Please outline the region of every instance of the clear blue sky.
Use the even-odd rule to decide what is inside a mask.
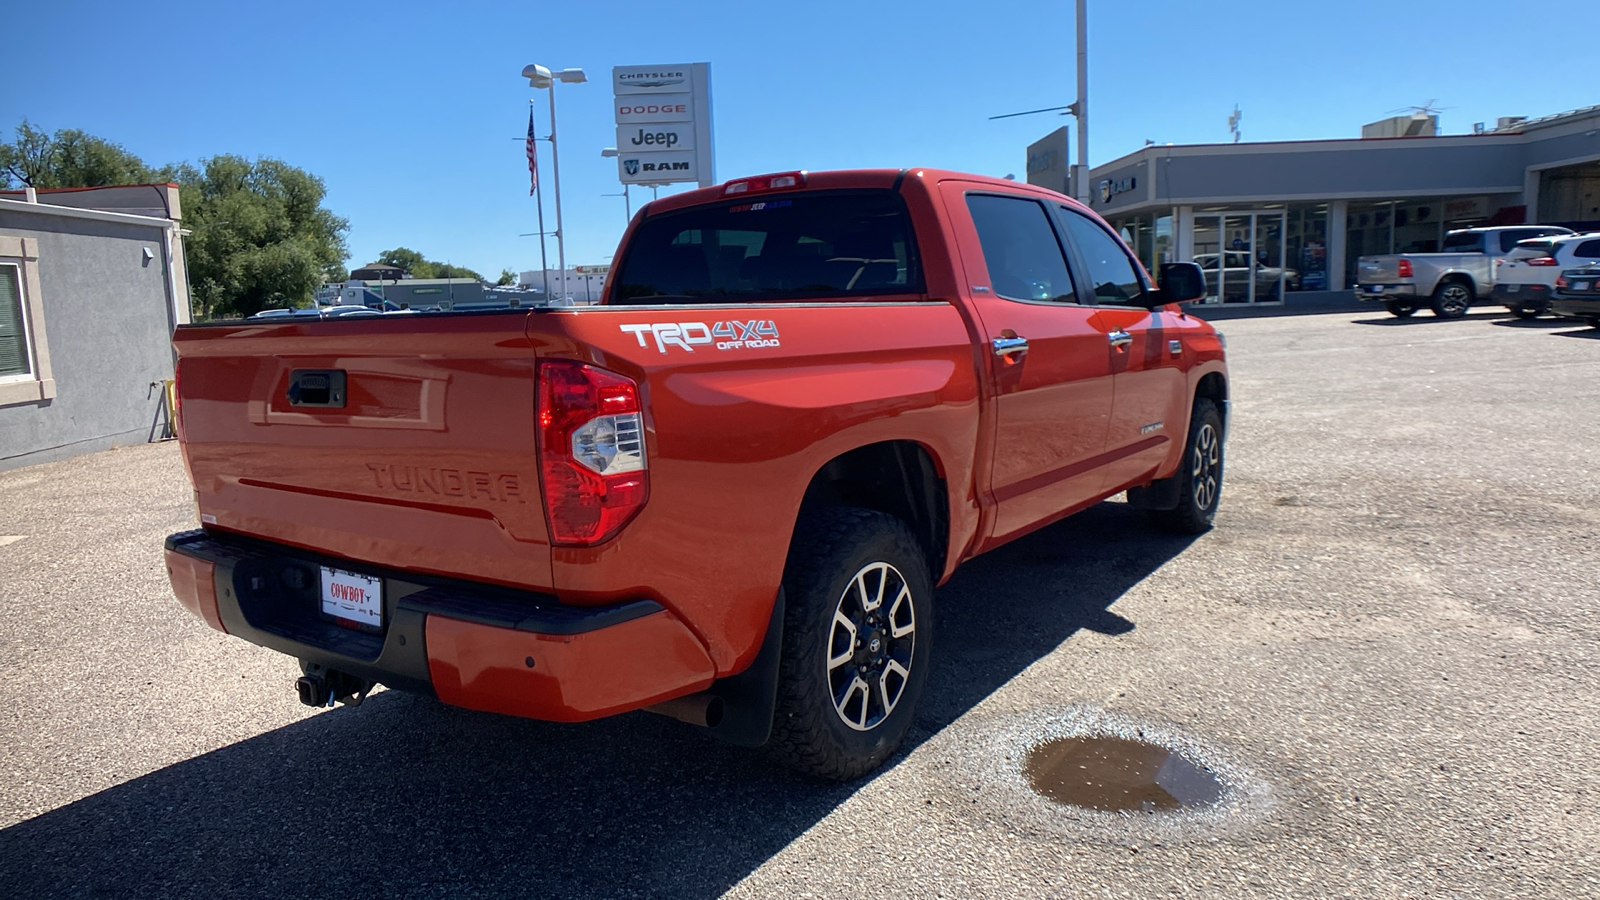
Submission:
[[[330,209],[349,219],[352,265],[399,245],[491,275],[538,267],[535,221],[521,142],[532,91],[518,74],[525,63],[585,68],[591,83],[559,86],[558,107],[568,263],[606,262],[625,221],[614,164],[598,152],[616,142],[609,103],[612,65],[711,62],[718,178],[800,168],[935,166],[1022,178],[1026,144],[1070,120],[1049,114],[991,122],[990,115],[1069,103],[1074,94],[1073,2],[866,2],[487,3],[461,2],[85,3],[19,3],[7,11],[7,45],[0,57],[0,128],[8,133],[23,116],[47,130],[75,127],[122,144],[154,165],[227,153],[278,157],[325,179]],[[1542,115],[1600,103],[1592,56],[1559,32],[1562,16],[1518,11],[1502,2],[1198,2],[1089,0],[1092,165],[1135,151],[1146,141],[1187,143],[1228,141],[1226,117],[1237,102],[1245,140],[1351,137],[1395,108],[1437,100],[1446,133],[1503,115]],[[541,135],[548,106],[538,93]]]

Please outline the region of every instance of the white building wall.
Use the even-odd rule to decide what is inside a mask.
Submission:
[[[550,297],[557,300],[565,299],[578,304],[598,302],[605,282],[606,274],[602,266],[574,266],[567,269],[565,273],[558,269],[522,271],[519,275],[519,283],[526,288],[544,291],[547,283]]]

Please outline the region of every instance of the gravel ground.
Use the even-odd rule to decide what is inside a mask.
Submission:
[[[193,512],[175,445],[135,446],[0,474],[0,883],[13,897],[414,896],[1067,897],[1600,896],[1600,718],[1597,541],[1600,537],[1600,332],[1549,320],[1526,324],[1479,313],[1457,322],[1345,314],[1228,321],[1235,404],[1223,505],[1215,530],[1194,540],[1155,535],[1122,503],[1108,503],[968,564],[939,593],[935,670],[908,747],[875,777],[847,786],[808,782],[669,720],[640,713],[576,727],[498,718],[382,691],[358,709],[305,710],[293,696],[294,661],[208,630],[171,600],[158,552],[164,535],[192,526]],[[1095,813],[1054,805],[1029,792],[1020,776],[1021,756],[1042,737],[1091,732],[1145,734],[1211,769],[1226,788],[1213,810],[1150,814]]]

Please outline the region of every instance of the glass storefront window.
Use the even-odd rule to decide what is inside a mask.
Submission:
[[[1287,220],[1286,266],[1291,272],[1287,286],[1287,290],[1328,290],[1327,254],[1328,204],[1290,205]]]

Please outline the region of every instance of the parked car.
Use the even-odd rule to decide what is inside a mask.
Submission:
[[[1582,267],[1563,271],[1556,281],[1551,302],[1551,311],[1558,315],[1583,319],[1591,328],[1600,328],[1600,263],[1592,263]]]
[[[1222,284],[1226,294],[1219,295],[1218,263],[1220,254],[1214,253],[1195,254],[1194,260],[1201,268],[1206,280],[1207,296],[1217,296],[1220,302],[1243,302],[1249,299],[1247,287],[1252,278],[1249,252],[1241,251],[1223,251],[1221,255],[1225,267],[1222,273]],[[1255,297],[1258,302],[1264,299],[1282,300],[1283,290],[1299,290],[1299,273],[1292,269],[1270,266],[1258,263],[1254,268]]]
[[[167,538],[165,559],[178,601],[214,628],[301,660],[300,698],[310,705],[360,701],[375,683],[431,694],[457,707],[570,722],[646,708],[676,716],[822,777],[854,778],[884,761],[909,728],[929,670],[934,588],[966,560],[1122,492],[1162,527],[1193,533],[1209,529],[1220,498],[1229,391],[1223,344],[1215,330],[1177,305],[1203,296],[1203,276],[1193,263],[1166,264],[1154,283],[1112,229],[1086,207],[1043,188],[981,176],[920,169],[790,173],[742,179],[651,201],[628,226],[599,306],[322,319],[240,320],[177,329],[178,429],[202,527]]]
[[[1521,241],[1499,264],[1492,296],[1495,301],[1505,304],[1518,318],[1531,319],[1550,312],[1550,301],[1556,280],[1563,267],[1580,266],[1600,261],[1600,232],[1569,236],[1545,237]]]
[[[1496,262],[1511,253],[1520,241],[1552,235],[1572,235],[1572,230],[1558,226],[1509,226],[1455,230],[1446,234],[1441,252],[1364,256],[1358,258],[1356,296],[1360,300],[1381,302],[1393,316],[1410,317],[1426,302],[1440,319],[1463,317],[1473,303],[1490,297],[1495,282]]]

